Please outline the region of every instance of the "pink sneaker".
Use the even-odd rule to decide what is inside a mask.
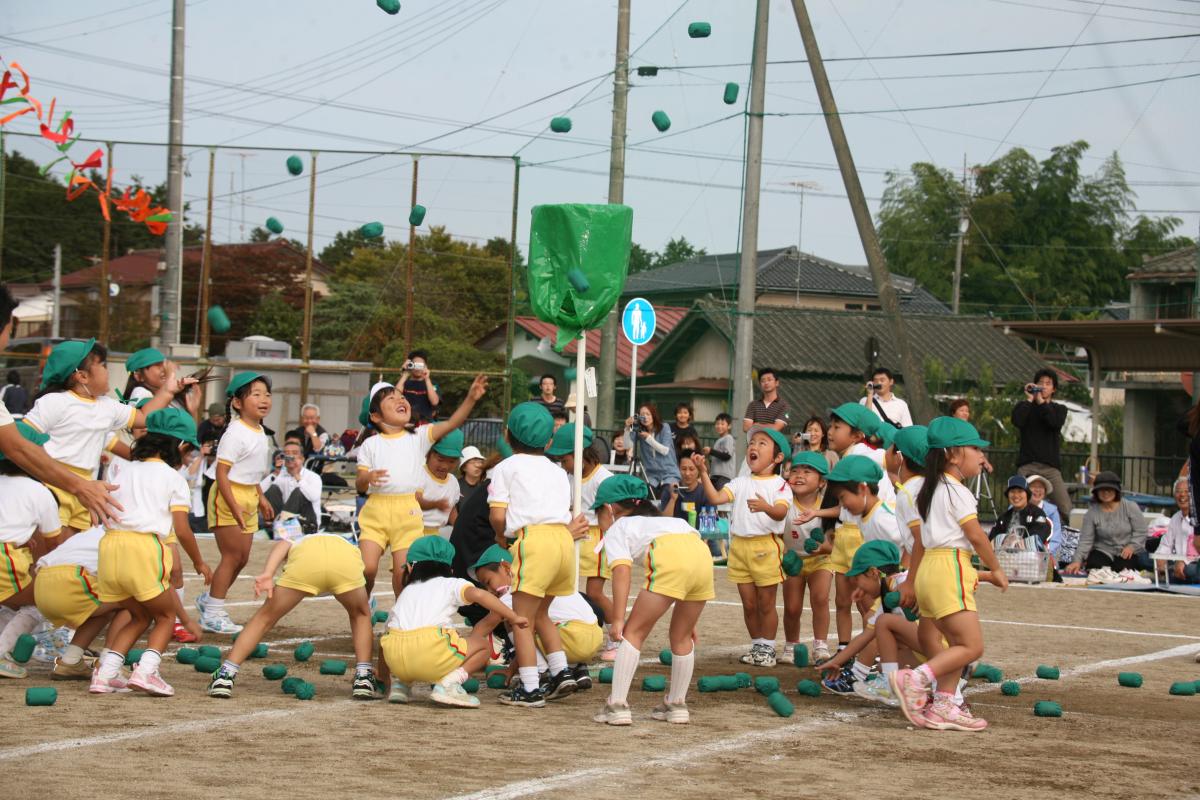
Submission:
[[[148,673],[142,670],[140,666],[136,666],[128,682],[128,687],[144,692],[153,696],[169,697],[174,695],[174,688],[166,682],[157,671]]]
[[[111,679],[105,679],[100,677],[99,668],[93,671],[88,693],[100,694],[115,693],[126,693],[131,691],[128,687],[128,682],[124,677],[119,674],[115,677]]]
[[[620,642],[610,643],[610,646],[605,648],[600,655],[600,660],[604,662],[614,662],[616,658]]]
[[[956,706],[951,702],[938,700],[929,705],[924,714],[926,725],[932,729],[971,732],[978,732],[984,730],[989,726],[985,719],[973,717],[968,710]]]
[[[889,674],[889,685],[894,696],[899,699],[901,709],[907,719],[916,727],[927,727],[922,711],[929,702],[929,690],[923,684],[914,670],[901,669]]]

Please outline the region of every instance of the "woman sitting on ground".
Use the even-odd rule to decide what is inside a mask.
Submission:
[[[1096,475],[1092,489],[1093,502],[1089,506],[1084,518],[1074,561],[1065,568],[1067,573],[1078,573],[1083,566],[1088,570],[1106,568],[1118,573],[1128,569],[1137,572],[1148,559],[1144,549],[1147,527],[1144,515],[1136,503],[1122,497],[1120,480],[1114,472],[1102,471]]]

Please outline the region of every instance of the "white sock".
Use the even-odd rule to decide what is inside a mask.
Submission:
[[[866,680],[870,672],[870,667],[855,659],[852,665],[852,673],[857,680]]]
[[[158,671],[161,661],[161,653],[153,649],[145,649],[138,663],[138,667],[142,673],[147,673],[152,674]]]
[[[70,665],[78,664],[81,660],[84,654],[84,649],[73,644],[69,644],[61,657],[61,661],[65,664]]]
[[[537,689],[539,685],[537,666],[531,667],[519,667],[518,672],[524,691],[531,692]]]
[[[671,704],[684,703],[692,676],[695,658],[695,653],[694,649],[685,655],[672,654],[669,691],[666,701]]]
[[[449,688],[455,685],[461,685],[469,677],[467,672],[460,667],[454,670],[450,673],[443,677],[439,683],[445,688]]]
[[[118,675],[121,667],[124,662],[124,655],[111,650],[106,650],[101,658],[99,669],[99,676],[103,679],[110,680]]]
[[[356,676],[361,675],[365,675],[373,671],[373,663],[369,662],[356,662],[355,671]],[[463,681],[467,677],[464,672]]]
[[[954,696],[954,701],[955,705],[960,706],[963,704],[964,700],[963,693],[963,689],[967,684],[967,680],[960,679],[957,684]]]
[[[882,675],[886,676],[898,671],[898,662],[881,662]]]
[[[19,609],[0,633],[0,656],[9,656],[19,637],[24,634],[31,633],[44,619],[34,606],[26,606]]]
[[[220,597],[220,599],[209,596],[206,601],[205,605],[207,613],[214,614],[219,614],[224,613],[225,599]]]
[[[185,587],[180,587],[175,590],[182,606],[185,599]]]
[[[221,670],[232,676],[236,676],[239,673],[240,665],[227,659],[223,661]]]
[[[770,639],[764,638],[756,638],[752,640],[752,643],[766,647],[773,647],[774,641]]]
[[[551,676],[558,675],[567,669],[567,659],[564,651],[560,650],[545,654]]]
[[[640,651],[632,646],[627,640],[623,640],[618,649],[615,661],[612,687],[608,703],[615,705],[627,705],[628,692],[640,660]]]
[[[536,662],[539,673],[543,673],[548,671],[548,663],[540,650],[536,652]]]

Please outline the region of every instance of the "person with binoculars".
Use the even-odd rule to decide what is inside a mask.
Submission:
[[[1040,475],[1051,483],[1050,498],[1066,519],[1072,507],[1072,502],[1061,473],[1060,445],[1063,427],[1067,418],[1067,407],[1052,400],[1057,389],[1057,376],[1053,370],[1044,367],[1036,373],[1032,382],[1024,387],[1025,399],[1017,403],[1011,414],[1011,422],[1019,430],[1020,442],[1017,463],[1019,476]]]
[[[894,395],[893,390],[895,380],[892,371],[885,367],[879,367],[873,371],[870,381],[865,384],[866,396],[860,400],[860,404],[867,406],[881,419],[897,428],[910,427],[913,423],[909,408],[905,400]]]

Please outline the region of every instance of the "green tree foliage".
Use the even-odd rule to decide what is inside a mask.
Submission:
[[[1078,141],[1058,147],[1040,162],[1023,149],[1014,148],[991,163],[974,168],[975,180],[967,195],[953,173],[927,163],[915,163],[907,174],[889,174],[878,223],[884,253],[895,272],[913,277],[944,301],[950,299],[959,210],[965,203],[971,222],[964,248],[962,294],[964,311],[996,310],[1016,316],[1029,314],[1025,304],[1033,304],[1041,318],[1077,314],[1129,296],[1124,276],[1146,256],[1162,253],[1190,243],[1189,238],[1173,235],[1181,220],[1169,217],[1154,219],[1135,214],[1134,197],[1117,154],[1110,156],[1093,175],[1084,174],[1080,163],[1089,145]]]
[[[697,248],[684,237],[670,239],[661,252],[646,249],[636,243],[632,244],[629,265],[629,274],[645,271],[689,260],[695,257],[706,255],[707,251],[703,248]]]
[[[295,348],[299,348],[303,322],[303,311],[287,301],[280,290],[272,290],[262,298],[248,326],[249,334],[267,336],[275,340],[288,342]]]
[[[363,235],[360,229],[356,228],[351,230],[338,232],[332,242],[320,251],[319,259],[328,267],[334,269],[352,258],[357,249],[380,249],[384,247],[384,240],[380,238],[369,238]]]

